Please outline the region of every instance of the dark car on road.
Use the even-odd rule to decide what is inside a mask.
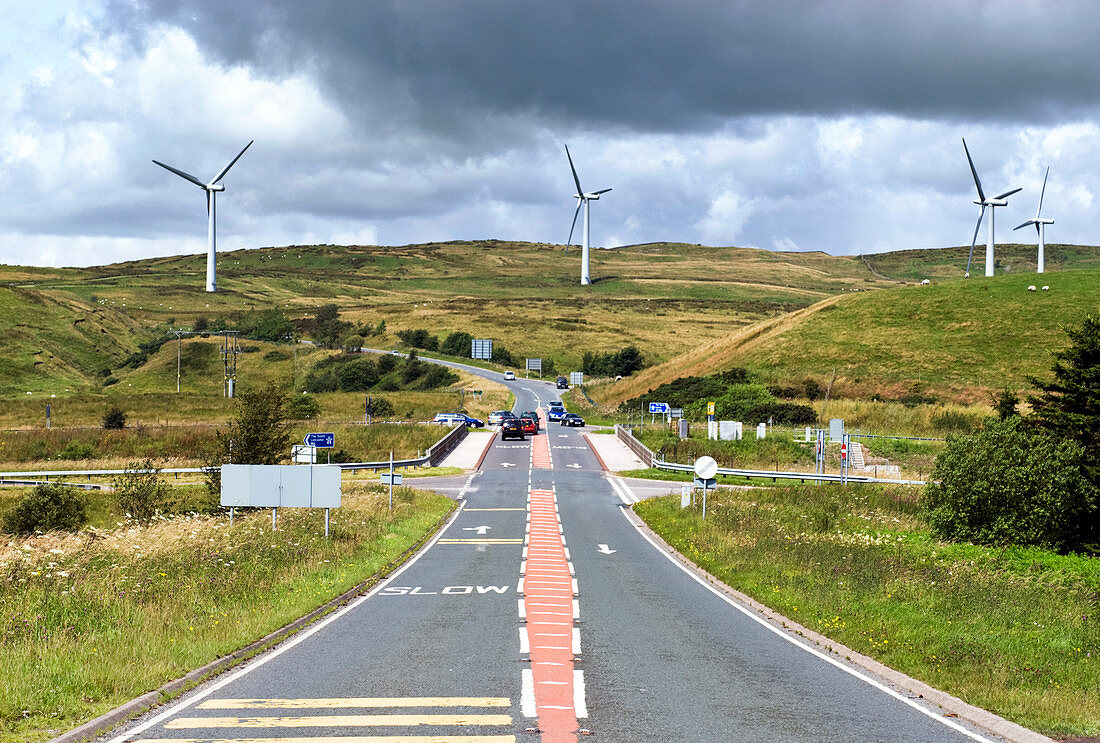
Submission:
[[[556,389],[569,389],[568,381],[565,376],[558,376],[556,382]]]
[[[585,426],[585,420],[577,414],[573,413],[566,413],[559,421],[560,425],[581,427]]]
[[[524,430],[520,423],[520,419],[514,418],[505,418],[501,425],[500,436],[503,441],[510,438],[518,438],[521,440],[525,440],[526,435]]]
[[[467,415],[463,417],[465,417],[466,425],[470,427],[477,428],[483,428],[486,424],[481,420]]]

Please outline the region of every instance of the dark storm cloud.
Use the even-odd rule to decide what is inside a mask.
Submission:
[[[1100,22],[1091,2],[994,2],[959,0],[913,3],[875,2],[551,2],[410,0],[406,2],[305,2],[227,3],[222,0],[112,4],[103,20],[114,31],[130,31],[139,45],[144,25],[164,23],[187,29],[209,53],[228,64],[243,63],[277,77],[299,67],[315,69],[334,102],[375,126],[414,124],[456,140],[501,136],[500,120],[490,123],[483,117],[530,116],[567,128],[620,127],[635,131],[703,131],[731,119],[754,115],[895,113],[905,117],[1042,122],[1093,111],[1100,88],[1100,57],[1093,49]]]

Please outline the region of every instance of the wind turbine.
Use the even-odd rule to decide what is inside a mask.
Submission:
[[[584,210],[581,279],[581,285],[587,285],[591,284],[589,272],[590,252],[590,202],[599,199],[601,194],[611,191],[611,188],[585,193],[582,188],[567,145],[565,147],[576,186],[577,192],[574,196],[578,201],[571,228],[567,245],[571,244],[571,240],[577,217],[583,204]]]
[[[994,208],[1007,206],[1007,197],[1021,190],[1021,188],[1012,189],[992,198],[986,198],[982,186],[964,139],[963,144],[979,197],[974,203],[978,204],[981,208],[976,225],[966,271],[965,277],[969,278],[970,272],[970,266],[978,232],[987,207],[990,211],[990,218],[987,225],[988,230],[985,263],[985,275],[989,277],[994,275],[994,241],[995,237],[994,220]]]
[[[206,281],[206,292],[213,292],[217,291],[215,262],[216,252],[216,193],[225,190],[225,186],[218,183],[251,145],[254,140],[248,143],[209,183],[204,183],[194,176],[153,159],[154,163],[197,185],[206,192],[208,215],[208,247]]]
[[[1036,214],[1034,218],[1026,221],[1015,228],[1017,230],[1028,225],[1034,225],[1037,231],[1038,241],[1037,273],[1044,273],[1045,259],[1045,225],[1054,223],[1053,219],[1045,218],[1041,218],[1040,215],[1047,178],[1049,175],[1049,165],[1046,171]]]

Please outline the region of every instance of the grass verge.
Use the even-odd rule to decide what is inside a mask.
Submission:
[[[231,527],[226,516],[195,515],[162,520],[145,527],[124,525],[112,531],[86,530],[76,535],[48,534],[10,541],[0,552],[0,644],[4,660],[0,668],[0,739],[13,743],[41,742],[268,634],[372,576],[416,542],[447,513],[453,502],[443,497],[406,488],[395,489],[393,513],[387,511],[388,493],[375,483],[345,482],[342,507],[331,512],[331,539],[323,537],[323,517],[317,511],[285,508],[279,519],[279,530],[272,533],[267,510],[238,515]]]
[[[810,486],[718,491],[710,499],[705,523],[698,509],[680,509],[676,495],[638,503],[635,510],[668,542],[713,575],[795,621],[905,673],[1027,727],[1055,736],[1100,735],[1100,558],[1060,555],[1032,548],[989,549],[970,545],[946,545],[932,539],[917,514],[913,493],[899,488]]]

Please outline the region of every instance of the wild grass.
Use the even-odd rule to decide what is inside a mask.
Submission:
[[[123,524],[108,530],[86,530],[74,535],[48,534],[10,541],[0,551],[0,649],[0,739],[14,743],[40,742],[267,634],[371,576],[415,542],[453,506],[449,499],[404,488],[395,489],[394,512],[387,512],[387,493],[379,485],[352,481],[344,484],[343,505],[331,512],[331,539],[323,538],[323,517],[317,510],[283,509],[277,531],[272,532],[268,512],[239,513],[231,527],[226,516],[179,516],[142,527]]]
[[[638,503],[636,510],[658,533],[708,572],[794,620],[894,668],[1042,733],[1063,736],[1100,734],[1100,574],[1100,559],[1019,548],[988,549],[969,545],[947,545],[933,540],[918,516],[913,490],[808,485],[719,491],[710,497],[706,522],[697,507],[681,510],[676,496]]]

